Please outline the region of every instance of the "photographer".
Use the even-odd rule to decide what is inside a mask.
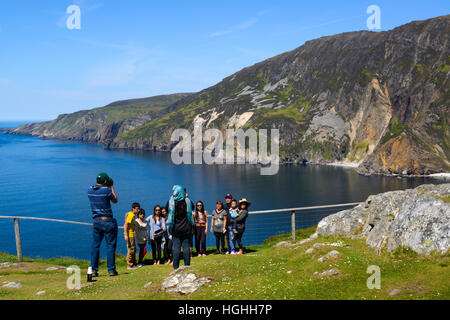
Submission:
[[[88,194],[93,216],[93,241],[91,255],[91,266],[93,270],[93,276],[98,276],[99,255],[100,247],[103,238],[105,238],[107,249],[107,268],[110,276],[116,276],[117,274],[115,263],[115,254],[117,243],[118,226],[115,218],[114,220],[110,202],[117,203],[118,199],[113,186],[113,180],[105,173],[100,173],[97,177],[97,185],[89,187]]]

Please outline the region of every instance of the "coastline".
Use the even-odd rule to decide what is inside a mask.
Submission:
[[[124,151],[139,150],[149,152],[154,152],[156,151],[149,149],[131,149],[115,148],[111,149],[104,144],[85,141],[73,139],[63,139],[54,137],[50,138],[38,137],[40,136],[29,134],[20,134],[12,133],[14,128],[10,129],[6,128],[0,128],[0,132],[5,135],[9,135],[28,136],[35,137],[42,140],[53,139],[60,141],[64,141],[77,142],[83,144],[93,144],[101,146],[107,149],[118,151]],[[291,161],[281,161],[279,166],[288,165],[313,165],[338,167],[355,170],[355,172],[361,163],[345,162],[332,162],[304,161],[301,162],[297,161]],[[390,174],[383,174],[373,173],[368,175],[357,172],[359,175],[368,176],[383,176],[387,177],[408,178],[431,178],[439,180],[450,180],[450,172],[440,173],[435,173],[427,175],[412,175]],[[155,152],[169,152],[168,150],[158,150]],[[262,165],[258,163],[257,165]]]

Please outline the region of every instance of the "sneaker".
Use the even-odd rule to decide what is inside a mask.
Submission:
[[[221,253],[220,252],[218,249],[215,253],[216,255]]]
[[[138,264],[137,267],[138,268],[144,267],[144,264]]]
[[[118,274],[116,270],[111,271],[109,272],[109,276],[117,276]]]
[[[234,255],[236,255],[236,253],[237,252],[233,251],[229,254]]]
[[[138,269],[138,266],[134,265],[132,266],[128,266],[127,269],[130,270]]]
[[[93,270],[92,277],[98,277],[99,276],[98,271],[94,271]]]
[[[227,251],[225,254],[229,255],[231,253]]]

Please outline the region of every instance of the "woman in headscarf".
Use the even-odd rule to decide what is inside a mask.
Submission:
[[[190,238],[192,238],[192,232],[194,224],[193,217],[193,206],[191,201],[188,197],[187,199],[185,189],[181,186],[177,185],[173,187],[173,193],[167,204],[168,210],[168,219],[167,223],[169,228],[169,232],[172,236],[173,248],[173,265],[174,269],[178,269],[180,260],[181,248],[183,249],[184,265],[189,267],[190,263]]]

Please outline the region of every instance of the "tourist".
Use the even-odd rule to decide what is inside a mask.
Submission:
[[[248,217],[248,208],[250,207],[251,203],[247,201],[248,200],[244,198],[239,201],[239,216],[231,220],[236,223],[236,229],[237,233],[235,235],[235,239],[239,247],[239,251],[238,254],[242,254],[244,253],[244,249],[242,243],[242,238],[243,234],[245,231],[245,224]]]
[[[206,256],[206,239],[208,224],[208,212],[204,209],[204,205],[202,201],[197,201],[196,208],[194,212],[194,221],[196,226],[196,230],[195,234],[197,255],[199,256]]]
[[[226,230],[227,212],[224,208],[223,201],[219,200],[216,204],[216,208],[212,215],[211,228],[211,232],[214,232],[216,239],[216,254],[221,254],[219,253],[226,254],[225,247],[225,238]],[[220,252],[220,245],[222,250]]]
[[[125,241],[127,245],[127,254],[126,261],[129,269],[133,269],[137,268],[136,263],[136,253],[135,230],[135,224],[136,216],[140,210],[140,203],[132,203],[132,210],[125,215],[124,234]]]
[[[166,228],[163,239],[164,257],[166,261],[165,265],[166,264],[172,264],[172,236],[169,231],[169,228]],[[168,215],[168,211],[166,207],[162,207],[161,210],[162,216],[164,217],[167,227]]]
[[[233,198],[231,194],[226,194],[225,197],[225,202],[224,207],[227,212],[227,221],[226,225],[227,233],[226,232],[227,249],[226,254],[230,254],[234,252],[235,252],[235,248],[233,238],[234,240],[234,236],[232,232],[232,228],[229,224],[231,220],[229,211],[231,207],[231,203]]]
[[[148,239],[148,223],[144,220],[145,218],[145,214],[146,214],[144,209],[140,209],[139,214],[138,212],[138,217],[135,222],[135,231],[136,241],[139,247],[139,255],[138,266],[141,267],[143,266],[143,260],[147,252],[147,248],[146,247]]]
[[[192,237],[192,231],[194,224],[192,211],[192,203],[190,199],[186,197],[186,193],[182,187],[178,185],[173,187],[173,194],[167,204],[169,213],[168,218],[168,223],[169,231],[172,236],[173,248],[173,268],[178,270],[180,261],[181,249],[183,249],[184,264],[189,267],[190,263],[190,243],[189,238]]]
[[[153,215],[146,219],[149,224],[150,230],[150,236],[153,258],[153,265],[159,265],[161,261],[161,247],[164,234],[166,227],[165,219],[163,217],[161,213],[161,206],[157,205],[154,207],[154,211]]]
[[[91,254],[91,265],[94,277],[98,276],[99,256],[102,239],[105,238],[107,249],[107,268],[110,276],[117,276],[115,261],[115,254],[117,243],[118,228],[116,219],[113,218],[113,213],[111,207],[111,201],[115,204],[119,202],[113,186],[113,180],[105,173],[100,173],[97,177],[97,184],[89,188],[88,195],[93,216],[93,240]]]
[[[235,236],[238,232],[237,231],[237,224],[235,219],[239,216],[239,209],[237,200],[233,199],[231,203],[231,207],[228,212],[229,212],[229,216],[230,220],[228,224],[227,234],[231,235],[230,236],[229,245],[231,248],[230,254],[234,254],[233,255],[237,254],[235,250],[237,243]]]

